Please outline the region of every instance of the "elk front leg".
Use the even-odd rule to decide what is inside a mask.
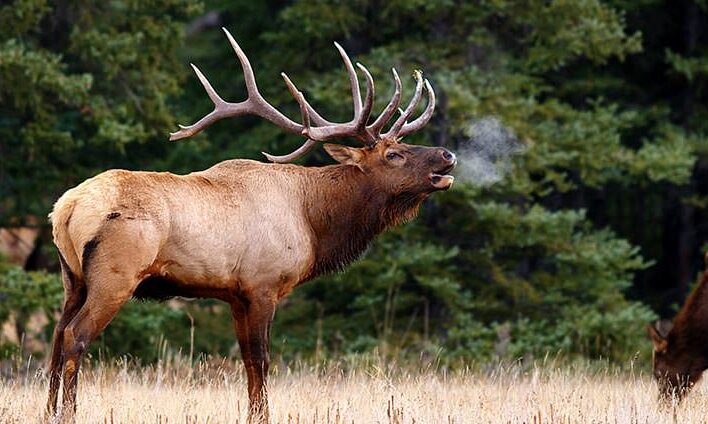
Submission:
[[[232,303],[232,313],[235,323],[236,331],[243,360],[247,375],[249,399],[249,413],[248,422],[255,424],[269,423],[269,417],[266,380],[269,367],[269,349],[270,329],[275,309],[275,303],[268,300],[256,299],[251,301],[247,300],[238,300]]]

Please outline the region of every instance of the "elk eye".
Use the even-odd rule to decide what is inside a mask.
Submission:
[[[392,161],[398,159],[403,159],[403,156],[398,153],[391,151],[386,154],[386,159],[390,161]]]

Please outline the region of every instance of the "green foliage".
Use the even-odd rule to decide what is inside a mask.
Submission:
[[[48,319],[51,325],[54,317],[62,303],[63,291],[59,275],[42,271],[34,271],[28,272],[17,266],[6,263],[0,254],[0,323],[7,323],[11,318],[14,323],[15,336],[21,340],[26,334],[27,325],[34,314],[39,314]],[[23,354],[21,346],[5,340],[0,334],[0,360],[13,358]],[[46,327],[40,337],[45,340],[49,340],[52,325]]]
[[[708,74],[708,57],[700,56],[699,57],[687,58],[679,54],[667,49],[666,52],[666,59],[674,71],[686,78],[689,82],[693,82],[699,78],[705,78]]]
[[[13,313],[16,319],[21,321],[28,319],[34,312],[39,312],[50,318],[55,314],[62,303],[63,293],[63,287],[58,275],[41,271],[34,271],[28,272],[17,266],[8,265],[0,261],[0,322],[5,322]]]
[[[155,362],[160,359],[162,343],[167,343],[169,347],[177,349],[184,343],[188,348],[189,338],[176,339],[169,331],[170,328],[181,327],[189,328],[190,323],[186,316],[184,311],[159,303],[129,302],[119,313],[106,329],[90,347],[90,351],[95,356],[132,356],[145,363]]]
[[[603,64],[613,57],[624,59],[627,55],[641,51],[641,37],[639,33],[626,35],[624,18],[621,12],[604,4],[597,0],[564,0],[551,2],[533,1],[508,3],[511,18],[515,24],[527,25],[531,28],[526,35],[529,49],[524,61],[525,68],[541,71],[557,69],[579,58],[585,58],[597,64]]]
[[[125,151],[127,144],[163,140],[174,119],[167,106],[169,97],[176,94],[182,73],[178,72],[176,48],[181,44],[184,21],[201,9],[197,2],[186,0],[165,0],[147,3],[130,1],[92,2],[50,2],[42,0],[16,0],[0,7],[0,156],[7,159],[0,161],[0,224],[6,224],[30,214],[44,216],[55,197],[67,187],[109,166],[140,165],[116,154]]]

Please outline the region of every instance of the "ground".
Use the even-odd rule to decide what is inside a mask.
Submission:
[[[352,368],[347,366],[300,367],[296,370],[276,366],[271,374],[270,399],[272,423],[446,423],[579,423],[708,423],[708,385],[699,385],[683,405],[662,410],[656,405],[657,387],[645,372],[613,371],[570,368],[500,366],[496,368],[449,372],[440,367],[407,372],[390,366],[382,367],[370,365]],[[80,378],[79,393],[78,423],[182,423],[187,424],[246,423],[245,383],[242,370],[225,361],[220,364],[203,363],[194,367],[165,365],[139,368],[125,364],[85,367]],[[7,376],[0,386],[0,423],[40,423],[47,390],[46,378],[39,372],[32,375]]]

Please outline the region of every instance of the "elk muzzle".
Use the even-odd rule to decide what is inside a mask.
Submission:
[[[437,152],[439,163],[440,161],[440,166],[430,173],[429,179],[433,187],[437,190],[446,190],[450,188],[454,181],[454,176],[448,174],[450,173],[455,166],[457,162],[455,154],[444,148],[439,148]]]

